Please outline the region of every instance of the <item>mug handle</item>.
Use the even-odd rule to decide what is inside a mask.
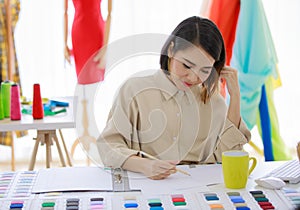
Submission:
[[[250,175],[256,166],[257,162],[257,159],[254,157],[250,157],[249,160],[250,162],[252,159],[252,164],[249,170],[249,174],[247,175]]]

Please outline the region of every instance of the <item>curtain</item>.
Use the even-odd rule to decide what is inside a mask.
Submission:
[[[13,36],[15,29],[19,16],[20,8],[20,4],[19,0],[11,0],[10,3],[11,28],[12,34],[8,34],[7,15],[8,11],[6,11],[7,8],[4,0],[0,0],[0,62],[0,82],[7,80],[12,80],[13,82],[18,83],[21,87],[20,83],[19,72],[18,64],[16,54],[14,43],[14,38],[11,46],[9,46],[8,36]],[[13,138],[13,132],[0,132],[0,144],[7,145],[11,145]],[[9,47],[10,47],[13,51],[14,69],[11,69],[12,73],[12,78],[10,78],[8,67],[9,60],[8,59]],[[16,136],[19,137],[26,135],[28,133],[25,131],[16,131]]]

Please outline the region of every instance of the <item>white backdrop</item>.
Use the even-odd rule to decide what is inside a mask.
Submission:
[[[22,0],[20,19],[17,26],[15,36],[17,53],[19,62],[23,94],[28,97],[32,97],[33,83],[40,83],[43,97],[74,95],[76,80],[74,65],[65,64],[63,53],[63,30],[64,0]],[[281,135],[289,146],[294,146],[296,142],[300,140],[300,132],[299,126],[300,111],[299,107],[300,101],[300,94],[298,82],[300,69],[296,62],[299,58],[300,40],[300,0],[264,0],[263,1],[278,55],[280,72],[283,86],[275,91],[275,103],[280,123]],[[144,33],[156,33],[169,34],[180,21],[192,15],[199,15],[202,1],[196,0],[113,0],[112,20],[110,42],[135,34]],[[115,80],[115,86],[108,95],[112,96],[117,86],[125,79],[127,74],[132,74],[132,69],[139,70],[158,68],[158,56],[146,59],[138,58],[129,59],[115,67],[123,72],[115,77],[120,80]],[[70,31],[74,11],[72,1],[69,0],[69,25]],[[106,0],[102,0],[103,17],[106,18]],[[108,109],[110,105],[110,99],[106,97],[108,103],[102,103]],[[100,128],[105,120],[100,122]]]

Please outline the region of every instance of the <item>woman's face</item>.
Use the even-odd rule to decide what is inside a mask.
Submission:
[[[186,89],[186,87],[189,87],[203,83],[209,76],[213,68],[212,68],[215,61],[211,56],[200,47],[194,47],[194,46],[186,49],[177,51],[175,54],[169,53],[170,61],[169,66],[169,71],[171,75],[172,80],[179,89]]]

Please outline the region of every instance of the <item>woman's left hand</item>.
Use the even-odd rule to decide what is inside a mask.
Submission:
[[[240,97],[240,92],[238,80],[238,74],[237,70],[229,66],[224,66],[220,73],[220,77],[221,79],[225,79],[226,81],[227,88],[228,92],[231,97]]]
[[[240,115],[240,92],[238,80],[238,72],[234,68],[227,66],[225,66],[221,71],[220,75],[221,79],[225,79],[228,92],[230,96],[230,102],[229,104],[227,116],[230,121],[238,128],[239,128],[241,118]]]

